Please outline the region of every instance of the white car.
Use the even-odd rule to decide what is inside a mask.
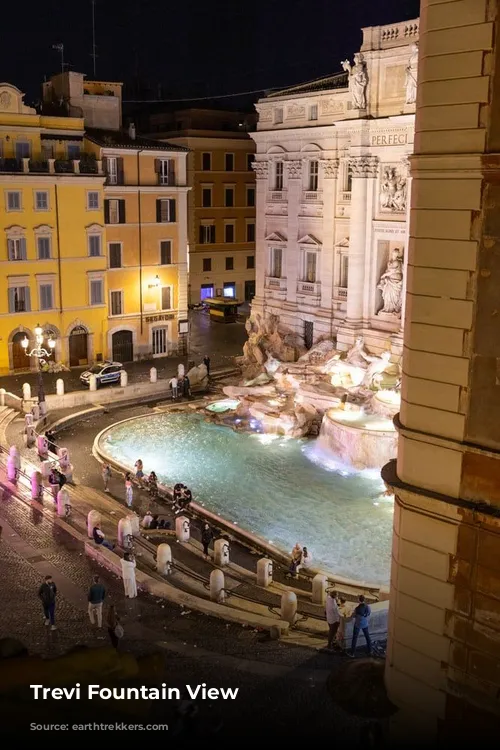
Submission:
[[[120,382],[121,373],[123,370],[123,364],[116,362],[106,361],[102,363],[96,364],[90,368],[90,370],[83,372],[80,377],[82,383],[88,386],[90,385],[90,376],[95,375],[98,387],[102,385],[110,384]]]

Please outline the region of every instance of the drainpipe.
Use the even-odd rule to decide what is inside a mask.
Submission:
[[[142,231],[141,208],[140,174],[140,155],[143,151],[143,149],[137,151],[137,170],[138,192],[138,228],[139,232],[138,236],[139,248],[139,274],[140,288],[139,292],[140,302],[140,332],[142,337],[143,331],[143,279],[142,256]]]
[[[59,287],[59,292],[60,306],[59,304],[60,313],[62,316],[63,310],[62,283],[61,265],[60,244],[60,224],[58,202],[58,187],[55,183],[55,203],[56,225],[56,236],[57,252]]]

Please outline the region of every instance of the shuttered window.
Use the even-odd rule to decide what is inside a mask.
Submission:
[[[167,287],[162,287],[161,292],[161,310],[169,310],[172,308],[171,299],[171,286],[165,286]]]
[[[49,237],[37,237],[37,251],[39,260],[46,260],[50,259],[51,255],[51,243]]]
[[[176,199],[159,199],[156,201],[157,217],[157,223],[174,223],[176,220]]]
[[[89,235],[88,239],[89,255],[91,257],[97,257],[101,256],[101,236],[97,234],[93,235]]]
[[[23,261],[27,259],[26,242],[26,238],[15,238],[11,239],[8,239],[8,259],[11,261]]]
[[[100,305],[104,303],[103,290],[103,279],[92,279],[90,282],[90,305]]]
[[[160,242],[160,265],[172,265],[172,244],[171,240],[165,240]]]
[[[26,286],[24,287],[12,287],[8,289],[9,312],[14,313],[27,312],[31,310],[30,295],[30,288]]]
[[[121,249],[121,243],[109,243],[109,268],[122,268]]]
[[[40,310],[50,310],[54,308],[53,301],[53,284],[41,284],[39,288],[39,296]]]

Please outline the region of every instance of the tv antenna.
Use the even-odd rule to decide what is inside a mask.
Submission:
[[[64,73],[65,66],[64,57],[64,45],[63,43],[60,43],[52,45],[52,49],[59,51],[61,56],[61,73]]]
[[[92,51],[91,56],[93,60],[93,75],[95,80],[96,74],[96,67],[97,53],[96,40],[95,17],[95,10],[96,0],[91,0],[92,10]]]

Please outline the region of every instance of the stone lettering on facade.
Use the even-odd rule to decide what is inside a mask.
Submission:
[[[390,133],[371,135],[371,146],[386,146],[403,145],[407,144],[408,140],[408,135],[406,131],[401,133]]]

